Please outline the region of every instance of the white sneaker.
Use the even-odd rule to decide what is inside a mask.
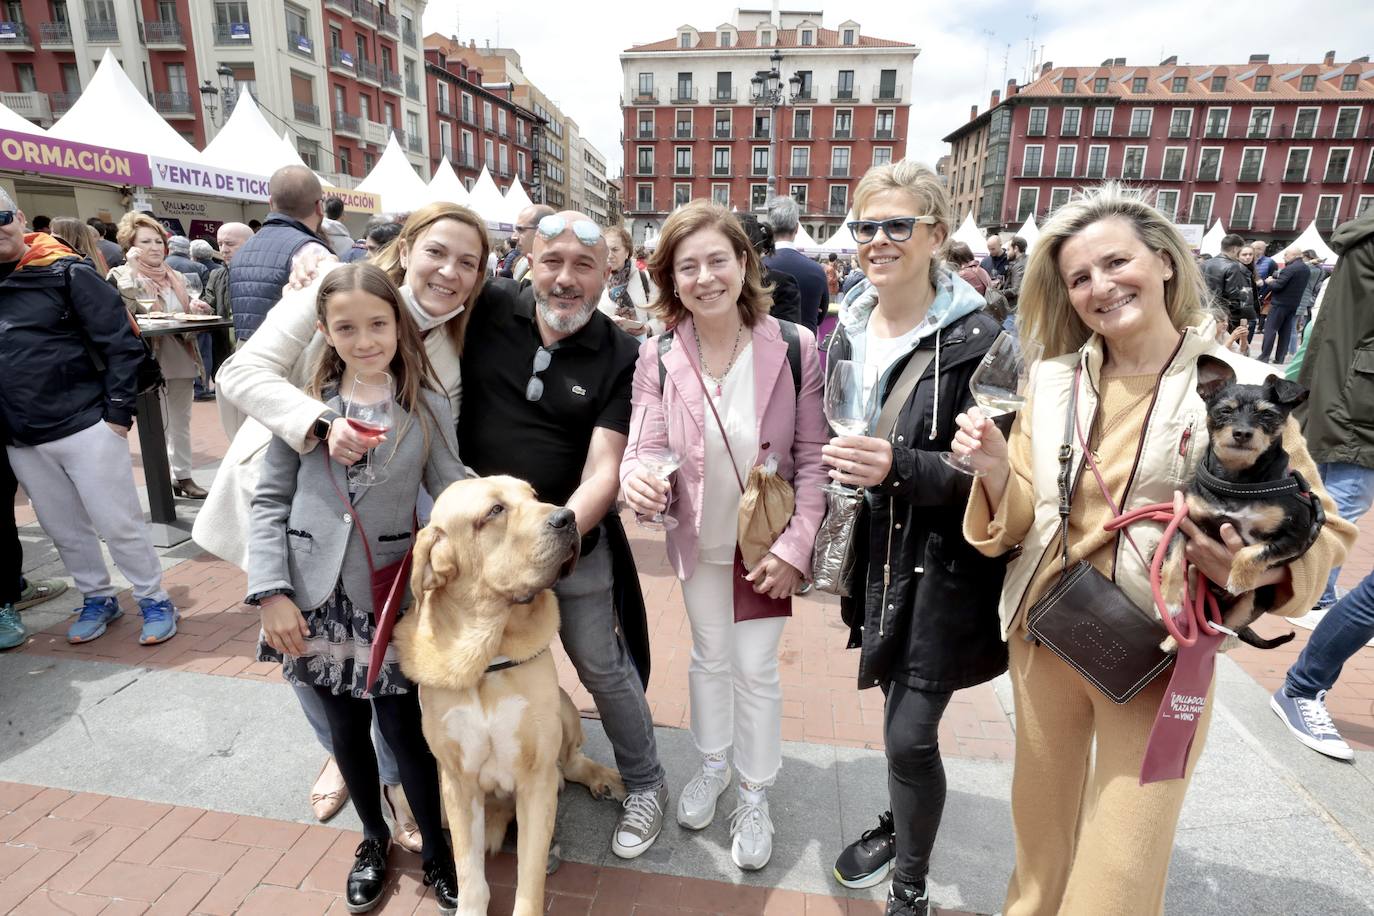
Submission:
[[[708,826],[714,818],[718,798],[731,782],[732,772],[729,766],[715,767],[703,764],[701,770],[684,788],[680,797],[677,813],[677,821],[683,827],[694,830],[700,830]]]
[[[773,828],[766,796],[762,790],[758,791],[759,800],[755,802],[747,800],[743,788],[739,793],[739,803],[731,815],[730,833],[732,838],[731,855],[733,861],[741,869],[751,871],[760,869],[767,865],[771,857]]]

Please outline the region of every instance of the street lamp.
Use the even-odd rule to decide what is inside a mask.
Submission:
[[[205,79],[198,88],[202,103],[208,114],[208,120],[217,127],[222,126],[232,112],[237,95],[233,70],[226,64],[221,64],[216,71],[219,82],[219,88],[212,84],[209,79]],[[222,96],[223,101],[222,116],[219,102]]]
[[[755,105],[767,106],[770,110],[768,198],[777,197],[778,171],[777,157],[778,123],[778,108],[786,105],[800,94],[803,80],[800,74],[795,72],[787,81],[789,93],[783,88],[781,74],[782,54],[776,50],[769,57],[771,69],[758,71],[751,79],[751,99]]]

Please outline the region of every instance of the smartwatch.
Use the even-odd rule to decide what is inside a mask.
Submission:
[[[313,420],[311,431],[315,438],[322,442],[327,442],[332,426],[332,422],[325,414]]]

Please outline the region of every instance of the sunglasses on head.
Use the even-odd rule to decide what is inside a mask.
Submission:
[[[872,242],[880,228],[889,241],[902,242],[911,239],[916,223],[935,224],[938,220],[931,215],[921,216],[897,217],[879,221],[871,220],[853,220],[846,224],[858,243],[865,244]]]
[[[527,384],[526,393],[526,401],[535,402],[540,400],[544,391],[544,381],[537,376],[551,365],[551,350],[541,346],[537,349],[533,359],[532,374]]]
[[[589,220],[577,220],[572,222],[572,230],[577,239],[583,244],[590,247],[596,245],[602,238],[601,228],[595,223]],[[552,240],[562,234],[568,227],[568,222],[562,215],[554,214],[543,217],[539,222],[537,228],[539,235],[547,240]]]
[[[14,220],[16,215],[16,211],[10,210],[0,211],[0,227],[10,225]]]

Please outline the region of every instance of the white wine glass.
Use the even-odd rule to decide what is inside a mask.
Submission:
[[[665,482],[669,482],[681,463],[681,455],[670,448],[646,449],[639,452],[638,458],[641,465],[653,476]],[[666,509],[647,517],[636,515],[636,521],[639,526],[649,530],[664,531],[675,529],[678,525],[678,520],[666,514]],[[672,497],[672,489],[670,485],[666,504],[671,507]]]
[[[877,399],[875,395],[877,372],[875,366],[854,360],[837,360],[830,364],[824,398],[824,413],[833,431],[839,436],[868,436],[877,411]],[[839,494],[851,493],[853,489],[832,482],[822,485],[824,491]]]
[[[1020,410],[1024,404],[1030,369],[1041,353],[1040,345],[1033,341],[1024,341],[1017,335],[1003,330],[994,341],[970,379],[970,389],[984,417],[989,419]],[[985,473],[975,468],[968,457],[946,452],[941,456],[947,465],[962,473],[977,477]]]
[[[144,313],[152,311],[159,298],[159,294],[153,281],[145,277],[137,277],[135,281],[134,293],[137,302]]]
[[[386,434],[392,427],[392,407],[395,397],[394,380],[389,373],[379,371],[356,374],[345,407],[345,419],[353,430],[364,436],[378,436]],[[351,483],[357,486],[372,486],[387,479],[386,471],[372,467],[372,454],[374,450],[369,450],[363,460],[349,469],[348,477]]]
[[[193,271],[182,272],[183,281],[189,298],[191,299],[200,298],[203,292],[203,284],[199,274]]]

